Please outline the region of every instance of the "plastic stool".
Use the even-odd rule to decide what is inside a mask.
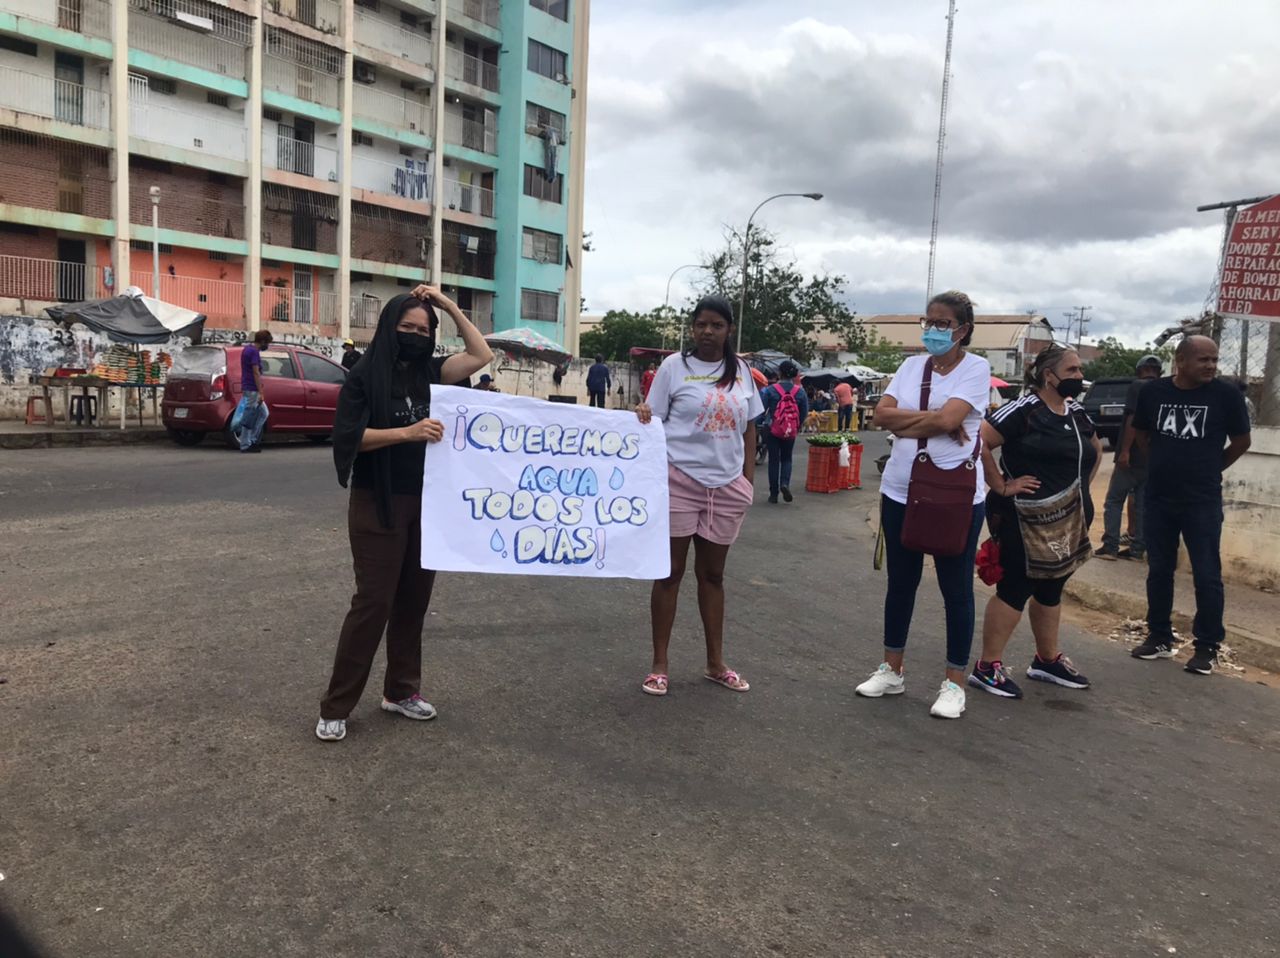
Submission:
[[[43,395],[28,396],[25,419],[26,425],[30,425],[40,422],[47,422],[48,412],[47,401]],[[37,418],[35,411],[35,404],[41,404],[42,411]]]
[[[91,424],[97,420],[97,400],[95,396],[76,395],[71,397],[71,415],[79,426],[83,424],[86,417]]]

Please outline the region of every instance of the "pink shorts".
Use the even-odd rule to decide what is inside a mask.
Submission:
[[[726,486],[715,488],[708,488],[669,463],[670,534],[674,539],[696,535],[716,544],[731,545],[736,541],[747,512],[752,503],[754,490],[752,483],[741,475]]]

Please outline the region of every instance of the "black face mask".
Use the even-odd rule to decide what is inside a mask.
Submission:
[[[1073,399],[1079,396],[1084,390],[1084,379],[1072,378],[1060,380],[1055,387],[1056,390],[1061,397],[1065,399]]]
[[[430,338],[419,334],[397,331],[396,336],[399,358],[410,362],[415,361],[430,355],[434,349]]]

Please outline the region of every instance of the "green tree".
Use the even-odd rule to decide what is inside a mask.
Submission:
[[[864,348],[858,351],[858,362],[877,371],[893,374],[906,358],[901,348],[882,337],[875,329],[867,330]]]
[[[1127,347],[1115,337],[1106,337],[1098,343],[1099,357],[1084,366],[1085,378],[1091,381],[1103,378],[1131,377],[1135,375],[1135,366],[1144,356],[1154,354],[1161,358],[1166,370],[1170,368],[1172,361],[1172,347],[1157,348],[1150,345],[1132,348]]]
[[[662,317],[661,308],[650,313],[636,313],[624,310],[612,310],[606,313],[598,326],[581,335],[579,349],[582,356],[589,358],[600,354],[608,361],[627,361],[632,347],[657,348],[662,347],[664,330],[668,327]]]

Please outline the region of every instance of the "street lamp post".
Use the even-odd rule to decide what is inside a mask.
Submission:
[[[743,242],[744,246],[742,284],[739,309],[737,319],[738,330],[737,339],[737,349],[741,352],[748,277],[750,240],[751,227],[754,217],[762,207],[773,200],[784,197],[804,197],[816,201],[823,199],[822,193],[810,192],[812,193],[780,193],[769,197],[760,203],[752,213],[748,220]]]
[[[160,301],[160,269],[158,233],[159,229],[159,208],[161,191],[158,186],[153,185],[148,189],[152,205],[153,249],[153,297]]]
[[[671,285],[674,278],[681,270],[692,268],[702,268],[701,264],[686,264],[676,268],[670,275],[667,283],[663,309],[664,323],[667,319],[667,312],[669,308],[669,304]],[[680,348],[683,349],[683,326],[681,326],[680,337]],[[664,327],[663,349],[665,349],[666,332]]]

